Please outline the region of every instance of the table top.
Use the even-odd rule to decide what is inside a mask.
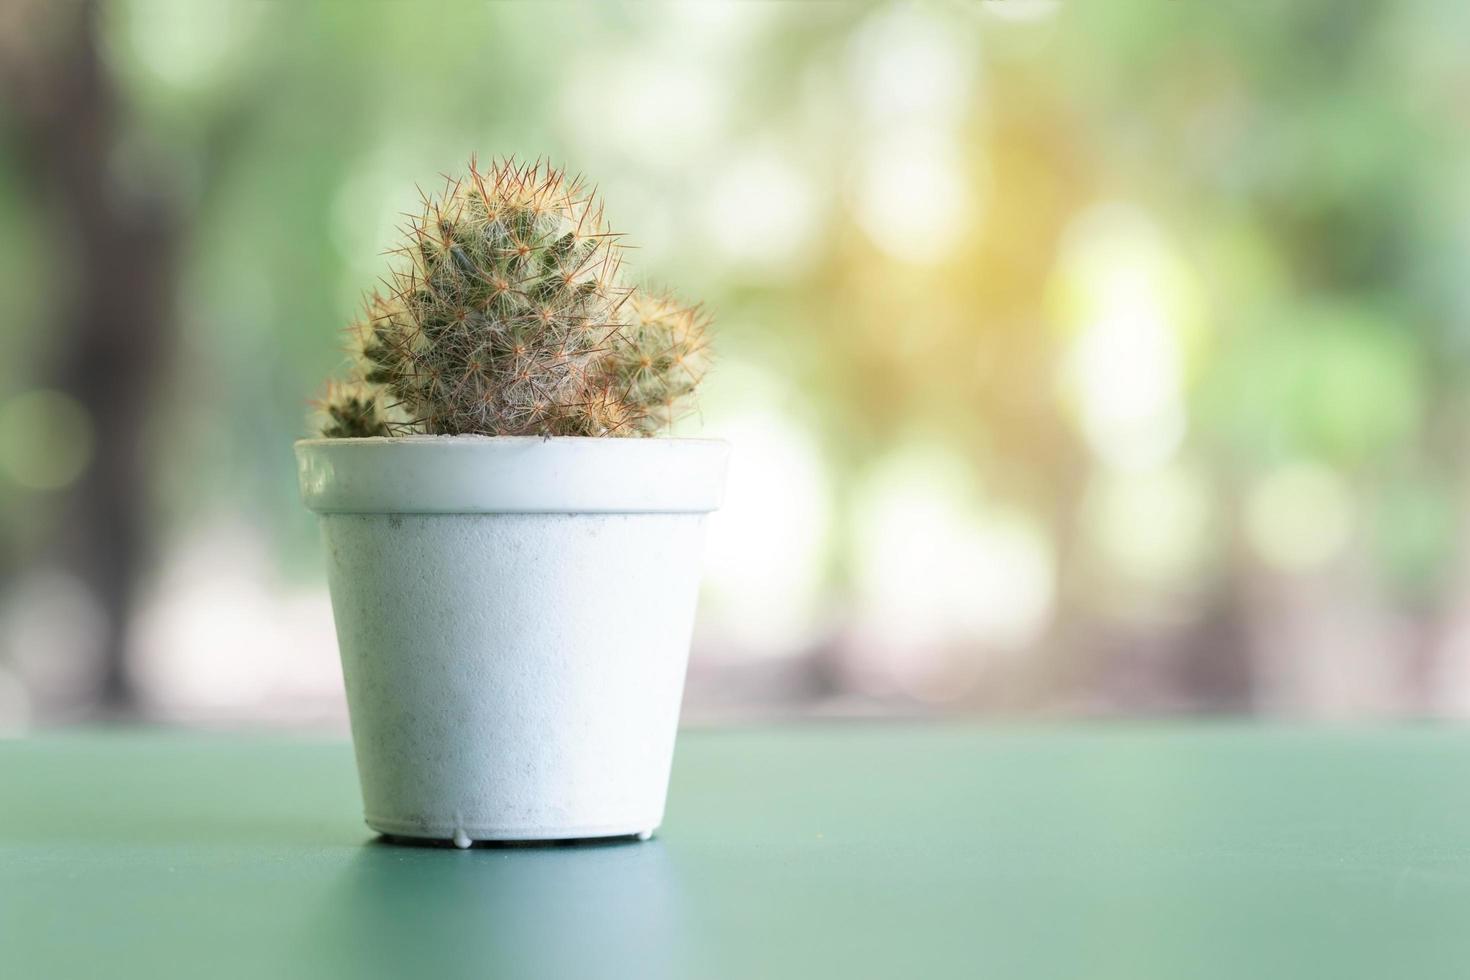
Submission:
[[[680,737],[666,823],[653,842],[457,850],[381,843],[362,825],[350,746],[300,738],[159,733],[87,733],[0,742],[0,977],[747,977],[1248,978],[1463,977],[1470,962],[1470,732],[1440,728],[1368,730],[1142,726],[1045,729],[836,725],[782,730],[687,732]]]

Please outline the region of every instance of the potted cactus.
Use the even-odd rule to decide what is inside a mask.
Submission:
[[[728,450],[723,442],[666,437],[705,371],[707,317],[701,310],[628,283],[619,238],[604,223],[601,205],[581,181],[547,165],[509,160],[448,180],[408,225],[382,292],[369,296],[364,317],[350,329],[354,377],[328,388],[320,436],[296,443],[302,498],[320,519],[367,824],[389,837],[451,840],[462,848],[477,840],[543,840],[651,834],[661,821],[696,598],[703,515],[719,506]]]

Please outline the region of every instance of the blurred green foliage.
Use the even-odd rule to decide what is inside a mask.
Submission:
[[[865,560],[862,497],[879,465],[914,446],[939,446],[973,474],[984,507],[1022,515],[1039,533],[1056,571],[1047,626],[1029,642],[1067,649],[1098,612],[1128,620],[1138,605],[1097,601],[1130,529],[1088,529],[1106,487],[1174,487],[1187,556],[1150,556],[1143,588],[1207,626],[1260,576],[1361,565],[1371,584],[1345,598],[1431,610],[1450,602],[1459,555],[1470,281],[1460,267],[1466,251],[1470,8],[1451,2],[1400,4],[1315,0],[1278,4],[1053,3],[1004,0],[855,5],[254,4],[187,0],[118,0],[105,6],[107,64],[121,84],[129,124],[113,165],[117,182],[156,177],[189,220],[170,388],[156,393],[157,522],[169,535],[232,514],[268,530],[291,575],[315,576],[310,520],[296,502],[289,450],[320,380],[340,365],[337,330],[352,318],[416,189],[475,153],[547,158],[592,176],[651,279],[709,299],[725,371],[712,378],[704,421],[714,433],[753,413],[777,416],[817,453],[832,533],[822,540],[814,608],[854,603]],[[10,300],[1,328],[0,402],[28,391],[48,344],[49,293],[67,289],[63,254],[0,144],[0,293]],[[1325,485],[1350,524],[1342,542],[1324,530],[1281,569],[1250,540],[1251,527],[1285,535]],[[54,497],[10,482],[1,489],[9,544],[23,552],[40,540]],[[1313,467],[1311,480],[1269,484],[1295,464]]]

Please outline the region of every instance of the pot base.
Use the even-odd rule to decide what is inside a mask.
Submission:
[[[414,844],[452,844],[455,848],[466,849],[478,842],[505,844],[541,844],[548,845],[602,841],[620,838],[632,838],[641,842],[650,840],[656,828],[643,827],[495,828],[456,827],[452,828],[413,826],[396,822],[366,819],[366,825],[391,843]]]

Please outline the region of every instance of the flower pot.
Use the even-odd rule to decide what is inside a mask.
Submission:
[[[444,840],[543,840],[650,834],[662,819],[698,586],[704,515],[720,505],[729,447],[709,440],[413,436],[388,438],[302,440],[296,444],[302,498],[320,520],[367,825],[386,835]]]

